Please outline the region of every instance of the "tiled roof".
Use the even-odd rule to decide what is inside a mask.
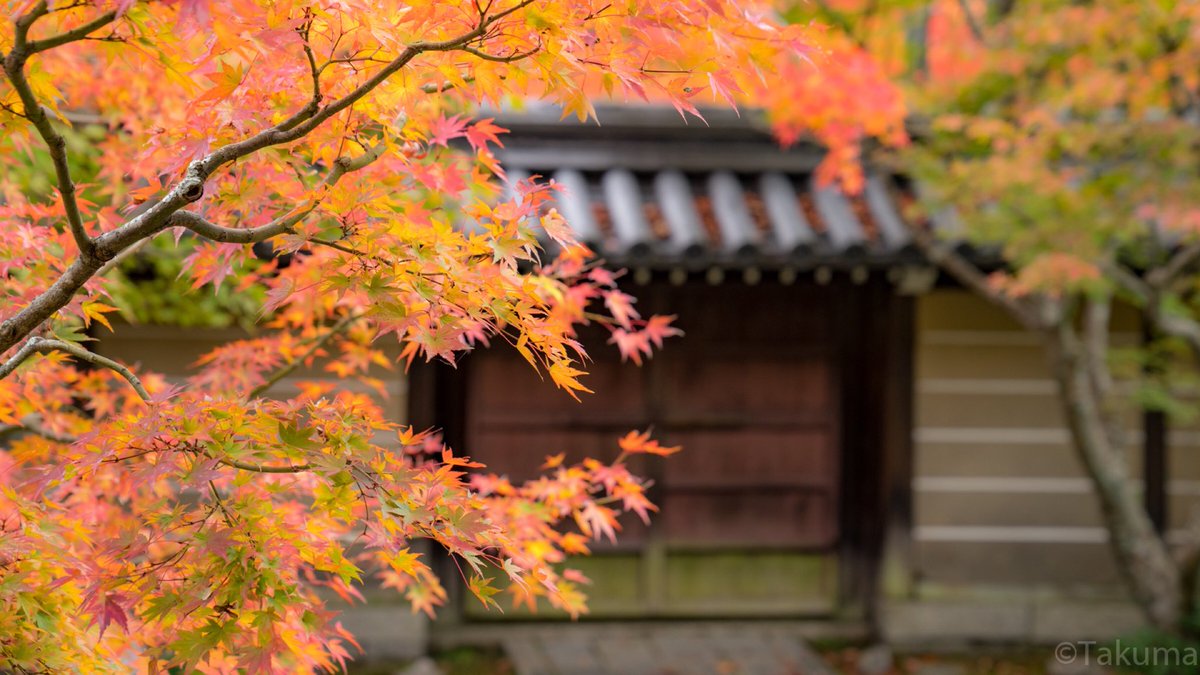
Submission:
[[[888,265],[919,260],[901,215],[900,200],[909,198],[887,174],[869,171],[864,192],[849,198],[833,187],[818,185],[812,172],[821,157],[817,149],[781,150],[763,133],[749,129],[745,123],[680,128],[680,124],[656,126],[650,121],[603,127],[518,118],[504,121],[513,130],[500,157],[512,181],[536,175],[562,184],[556,205],[581,239],[609,261],[643,267],[848,264],[855,265]]]

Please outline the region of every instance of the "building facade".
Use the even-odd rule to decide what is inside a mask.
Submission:
[[[814,182],[815,148],[778,149],[766,133],[739,119],[721,116],[687,126],[652,109],[602,115],[604,126],[563,123],[535,111],[501,121],[512,130],[500,159],[512,177],[541,176],[564,185],[556,206],[607,264],[626,271],[624,282],[644,313],[674,314],[685,334],[640,368],[620,362],[602,330],[583,335],[594,361],[587,384],[596,392],[579,405],[544,382],[503,345],[469,354],[456,369],[429,366],[388,374],[389,406],[399,420],[443,427],[450,445],[515,479],[531,476],[547,454],[606,456],[624,431],[648,428],[684,453],[639,467],[655,480],[651,497],[662,509],[649,527],[628,519],[618,545],[603,545],[576,565],[593,579],[590,621],[760,619],[790,620],[910,643],[949,641],[1035,642],[1103,638],[1136,627],[1139,619],[1118,581],[1095,497],[1070,445],[1040,344],[996,309],[940,278],[908,241],[909,187],[895,177],[871,173],[864,194],[849,198]],[[553,614],[485,613],[470,598],[457,597],[432,627],[383,594],[347,616],[371,653],[400,655],[468,635],[494,635],[517,622],[559,620]],[[129,327],[98,343],[105,354],[177,375],[198,353],[233,334],[200,334],[167,328]],[[1173,532],[1186,528],[1200,492],[1199,436],[1179,429],[1164,443],[1169,474],[1146,483]],[[1136,315],[1117,320],[1114,342],[1140,340]],[[1130,461],[1140,467],[1144,448],[1138,445]]]

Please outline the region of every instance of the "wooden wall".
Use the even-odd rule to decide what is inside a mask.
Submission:
[[[674,314],[686,338],[673,340],[641,368],[621,361],[602,330],[585,331],[582,337],[592,358],[585,383],[595,391],[578,403],[551,387],[512,350],[502,346],[469,354],[457,369],[463,418],[443,425],[463,430],[460,447],[492,470],[516,480],[533,478],[545,456],[565,450],[568,460],[614,457],[616,439],[631,429],[652,429],[657,440],[684,447],[684,452],[667,460],[632,461],[635,470],[654,479],[651,497],[662,509],[647,527],[628,514],[616,549],[599,543],[592,558],[571,560],[595,582],[588,591],[592,618],[668,618],[829,615],[836,609],[841,585],[839,566],[842,444],[840,349],[841,319],[850,316],[837,308],[851,296],[849,289],[797,284],[713,285],[696,280],[678,287],[662,283],[631,289],[643,310]],[[466,598],[463,608],[470,619],[528,618],[520,612],[482,613],[473,598]]]
[[[1021,330],[999,310],[963,291],[938,289],[918,299],[916,320],[913,496],[914,511],[912,571],[918,584],[1013,584],[1068,589],[1091,585],[1116,585],[1117,579],[1096,499],[1069,442],[1042,348],[1035,336]],[[1168,489],[1172,501],[1173,527],[1180,527],[1197,490],[1196,434],[1174,433],[1169,463],[1175,468]],[[1133,312],[1118,312],[1114,322],[1114,345],[1137,343],[1140,329]],[[1142,445],[1139,432],[1129,450],[1134,475],[1141,476]],[[1140,433],[1140,414],[1130,418]]]

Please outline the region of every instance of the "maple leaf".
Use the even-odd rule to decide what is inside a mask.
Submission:
[[[457,116],[450,117],[440,117],[431,122],[428,139],[429,145],[436,145],[447,146],[450,140],[466,135],[467,129],[467,121]]]
[[[500,590],[491,585],[491,579],[483,576],[473,576],[468,581],[468,588],[477,599],[482,603],[485,608],[492,607],[502,611],[494,598],[495,595],[499,593]]]
[[[472,148],[477,151],[486,148],[489,143],[502,146],[499,135],[509,131],[494,124],[494,118],[485,118],[473,122],[465,131],[465,135]]]
[[[119,308],[94,300],[83,302],[81,308],[85,322],[85,326],[90,325],[90,322],[94,320],[102,324],[112,332],[112,327],[105,313],[117,312]]]
[[[640,318],[638,312],[633,308],[634,298],[620,290],[606,290],[601,293],[605,306],[619,325],[627,330],[633,328],[633,320]]]
[[[551,208],[548,212],[542,215],[539,220],[539,224],[556,244],[564,248],[569,249],[579,245],[574,232],[557,209]]]
[[[560,361],[552,364],[548,370],[550,376],[555,385],[564,390],[578,401],[577,391],[588,393],[595,393],[579,382],[577,378],[585,372],[571,366],[570,361]]]
[[[633,454],[652,454],[662,456],[668,456],[678,452],[683,448],[679,446],[663,447],[657,441],[650,439],[650,431],[640,432],[631,431],[618,441],[618,445],[624,453]]]
[[[586,535],[598,540],[606,536],[612,543],[616,543],[616,530],[621,529],[611,508],[596,504],[594,500],[588,500],[576,515],[576,520],[581,530]]]
[[[633,361],[637,365],[641,365],[643,355],[648,356],[652,354],[649,337],[644,331],[628,331],[620,328],[613,330],[609,343],[615,344],[623,358]]]
[[[665,339],[669,337],[681,336],[685,333],[679,329],[671,325],[677,317],[673,315],[666,316],[662,315],[653,315],[647,321],[645,325],[641,331],[654,346],[661,348]]]
[[[109,624],[116,623],[123,631],[128,632],[128,620],[127,611],[123,603],[129,600],[120,594],[105,594],[96,617],[99,624],[100,636],[103,636]]]

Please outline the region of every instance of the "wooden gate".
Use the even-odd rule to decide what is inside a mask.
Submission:
[[[687,337],[673,340],[643,368],[620,362],[599,331],[589,337],[589,352],[594,358],[585,384],[596,391],[579,404],[544,381],[515,353],[502,347],[474,353],[464,361],[463,451],[516,481],[533,476],[547,455],[566,451],[569,458],[613,456],[617,438],[628,430],[653,428],[655,438],[685,450],[669,459],[648,458],[635,468],[656,481],[650,496],[662,509],[648,528],[635,518],[625,518],[618,545],[597,545],[594,557],[571,561],[596,583],[589,590],[593,617],[748,616],[819,614],[832,611],[837,595],[839,523],[840,420],[833,295],[829,288],[691,284],[680,287],[657,285],[636,289],[643,309],[675,313]],[[499,618],[477,610],[468,597],[464,608],[472,618]]]

